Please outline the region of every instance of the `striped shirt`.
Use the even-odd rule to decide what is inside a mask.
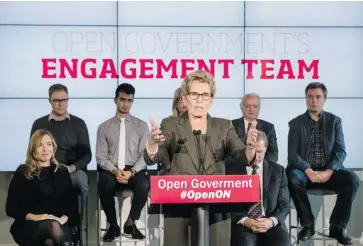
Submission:
[[[100,125],[97,132],[96,155],[96,161],[100,168],[111,172],[118,167],[119,140],[120,134],[121,118],[115,116]],[[126,151],[125,155],[126,161],[126,167],[130,167],[137,172],[146,169],[146,164],[144,160],[144,152],[146,145],[146,143],[150,136],[150,134],[147,123],[129,114],[125,117],[126,135]]]

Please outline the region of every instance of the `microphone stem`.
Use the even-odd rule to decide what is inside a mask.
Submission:
[[[197,148],[198,154],[199,164],[199,168],[198,173],[199,175],[203,174],[202,169],[203,164],[202,161],[202,155],[201,150],[200,139],[200,135],[198,135],[200,134],[196,135],[197,141]]]
[[[196,137],[196,143],[198,158],[199,160],[198,175],[202,175],[203,173],[204,166],[203,165],[203,161],[201,149],[200,139],[201,135],[200,136],[201,132],[200,130],[194,130],[193,133]]]

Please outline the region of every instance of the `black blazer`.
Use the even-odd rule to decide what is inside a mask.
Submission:
[[[53,175],[53,206],[45,208],[42,205],[39,199],[41,195],[40,188],[40,182],[38,178],[34,178],[31,180],[26,179],[24,173],[24,165],[20,165],[15,172],[10,183],[6,204],[6,212],[8,216],[14,218],[15,220],[12,226],[11,231],[16,233],[16,229],[20,228],[25,222],[25,218],[28,213],[41,214],[52,214],[58,217],[66,214],[69,219],[69,221],[76,216],[76,209],[73,203],[75,197],[75,193],[72,187],[72,183],[70,175],[66,167],[60,166],[57,171]],[[52,164],[52,172],[56,167]]]
[[[285,220],[290,211],[289,190],[288,192],[287,179],[284,167],[276,163],[265,160],[263,163],[263,204],[265,211],[265,217],[274,217],[278,220],[279,224],[277,225],[285,227]],[[240,206],[240,211],[232,213],[232,224],[236,224],[238,221],[244,217],[247,217],[248,210],[252,203],[245,203]],[[238,173],[242,175],[246,175],[247,173],[246,169],[244,169],[244,173]]]
[[[266,135],[267,136],[268,144],[267,151],[265,155],[265,159],[273,162],[277,162],[278,160],[278,150],[277,139],[275,130],[274,125],[266,121],[259,119],[257,119],[257,127],[256,125],[257,130],[263,131]],[[243,143],[245,139],[245,129],[244,118],[242,117],[243,118],[236,119],[232,121],[232,123],[234,127],[237,134]]]
[[[299,169],[303,171],[310,166],[308,162],[310,147],[310,138],[309,115],[307,111],[305,113],[296,117],[289,122],[288,145],[288,160],[287,171],[294,169]],[[322,111],[323,128],[325,161],[328,169],[338,170],[344,168],[343,163],[346,157],[345,144],[341,118],[331,113]]]

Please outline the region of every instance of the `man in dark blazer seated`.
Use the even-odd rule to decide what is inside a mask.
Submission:
[[[258,119],[261,104],[259,95],[254,93],[250,93],[245,95],[242,99],[240,107],[243,114],[243,117],[233,120],[232,123],[234,127],[237,134],[243,143],[246,144],[246,138],[247,134],[246,134],[249,130],[250,126],[255,122],[257,123],[257,130],[265,132],[268,142],[267,153],[266,151],[265,159],[274,162],[278,162],[278,150],[277,139],[275,131],[274,125],[266,121]]]
[[[248,148],[253,148],[255,151],[255,158],[250,166],[245,167],[245,171],[238,174],[260,175],[261,187],[261,203],[249,204],[245,204],[241,205],[241,211],[232,214],[231,246],[285,246],[291,246],[289,235],[284,222],[290,210],[290,206],[286,175],[284,167],[274,162],[266,160],[265,156],[268,144],[266,135],[263,131],[259,131],[255,129],[250,129],[257,132],[256,144],[248,144]]]
[[[343,163],[346,157],[344,137],[342,126],[342,120],[338,117],[331,113],[323,111],[323,107],[327,97],[327,89],[324,84],[315,82],[309,84],[305,90],[307,108],[307,112],[298,116],[289,122],[288,147],[288,165],[286,170],[289,184],[290,193],[295,205],[300,221],[303,228],[298,234],[299,239],[303,241],[312,237],[315,233],[314,218],[308,198],[306,189],[312,189],[316,188],[323,189],[336,190],[338,194],[336,203],[330,218],[329,236],[337,239],[340,244],[347,245],[353,245],[352,239],[346,235],[345,229],[350,219],[352,204],[359,185],[359,177],[354,173],[344,168]]]

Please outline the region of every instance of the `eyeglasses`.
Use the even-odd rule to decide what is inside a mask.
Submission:
[[[213,94],[208,93],[204,93],[200,94],[196,92],[189,92],[188,95],[192,100],[196,100],[200,97],[198,96],[201,96],[203,100],[207,101],[211,99],[213,96]]]
[[[53,99],[52,102],[55,103],[59,103],[57,104],[64,103],[68,102],[69,99],[67,98],[62,98],[64,99]]]

